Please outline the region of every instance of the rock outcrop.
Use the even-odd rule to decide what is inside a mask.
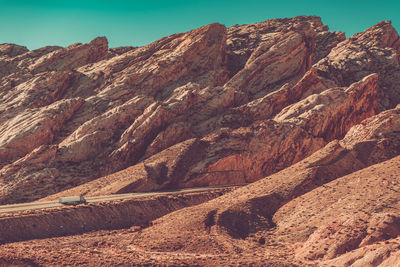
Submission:
[[[15,57],[19,55],[23,54],[29,51],[26,47],[13,44],[1,44],[0,47],[0,56],[3,57]]]
[[[1,149],[0,158],[1,162],[6,162],[18,159],[20,157],[24,156],[36,148],[44,144],[51,144],[55,137],[61,129],[67,120],[71,118],[76,110],[81,106],[84,100],[79,98],[73,99],[61,100],[48,106],[34,109],[28,109],[18,114],[13,114],[10,119],[5,122],[0,129],[1,138],[0,141]]]
[[[13,179],[17,179],[19,185],[28,180],[32,192],[24,191],[25,199],[31,193],[31,199],[40,198],[119,171],[162,155],[163,151],[197,137],[205,148],[175,177],[167,183],[142,185],[135,187],[136,179],[132,176],[131,185],[124,183],[123,187],[133,191],[160,189],[164,186],[182,187],[244,183],[252,182],[281,170],[307,157],[333,140],[343,138],[352,126],[386,109],[394,108],[400,88],[397,83],[399,42],[397,34],[388,21],[381,23],[346,40],[341,32],[330,32],[318,17],[303,17],[277,19],[249,25],[236,25],[227,29],[222,25],[215,23],[188,32],[168,36],[143,47],[127,47],[108,49],[106,38],[100,37],[86,44],[75,44],[65,48],[51,47],[30,51],[23,47],[7,44],[1,45],[0,76],[0,95],[3,101],[0,105],[2,128],[1,165],[8,177],[2,187],[3,203],[14,191],[14,201],[18,201],[14,190]],[[37,166],[28,165],[13,174],[14,165],[40,146],[57,149],[55,155]],[[52,190],[43,190],[41,179],[31,179],[32,174],[51,169]],[[57,110],[58,116],[51,116],[52,109]],[[123,190],[117,186],[115,192]]]
[[[390,203],[396,203],[398,182],[395,178],[399,171],[399,155],[385,162],[383,158],[374,158],[376,162],[382,162],[368,168],[370,162],[364,162],[358,158],[370,152],[362,146],[366,142],[362,138],[355,140],[351,149],[341,146],[342,141],[334,141],[312,155],[296,164],[277,173],[211,201],[195,207],[174,212],[154,222],[152,226],[137,234],[135,244],[145,247],[151,246],[161,250],[169,251],[168,247],[177,247],[186,252],[210,253],[215,250],[234,251],[245,249],[246,245],[238,240],[253,242],[252,236],[264,237],[267,233],[271,239],[290,240],[290,242],[305,242],[296,252],[296,257],[308,260],[324,258],[331,259],[357,248],[379,243],[380,241],[398,237],[400,232],[397,225],[398,213],[393,213],[397,208]],[[379,143],[385,142],[399,153],[398,143],[400,135],[396,135],[389,138],[382,136],[386,129],[382,127],[374,144],[379,149]],[[361,123],[372,132],[378,126],[370,121]],[[385,117],[391,117],[390,113],[395,111],[389,111]],[[155,236],[163,236],[162,240],[156,239]],[[392,133],[397,133],[398,129],[393,129]],[[227,234],[230,238],[224,238]]]
[[[361,33],[356,34],[350,38],[338,44],[325,58],[318,62],[315,66],[318,70],[318,74],[323,77],[328,78],[340,86],[347,86],[355,82],[372,73],[378,73],[379,77],[380,97],[379,101],[382,108],[386,109],[395,107],[400,102],[399,82],[398,78],[400,74],[399,65],[400,42],[398,32],[391,26],[391,22],[381,22]]]

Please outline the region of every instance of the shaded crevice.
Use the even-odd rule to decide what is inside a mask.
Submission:
[[[217,219],[217,224],[221,230],[225,232],[235,239],[245,239],[251,234],[263,229],[263,230],[275,227],[275,224],[272,220],[273,215],[280,207],[283,200],[278,194],[273,193],[269,195],[262,197],[252,199],[238,206],[234,206],[227,209],[218,214]]]
[[[204,222],[205,225],[208,230],[210,230],[210,228],[216,224],[216,217],[215,219],[217,212],[217,210],[213,210],[211,211],[207,214],[205,219]]]

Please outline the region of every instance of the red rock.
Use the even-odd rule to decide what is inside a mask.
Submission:
[[[4,102],[0,106],[2,111],[15,112],[17,109],[22,110],[28,108],[35,108],[49,105],[62,98],[66,91],[72,84],[74,81],[75,77],[74,73],[67,71],[63,72],[45,72],[37,75],[27,81],[23,82],[2,94]]]
[[[291,31],[286,33],[276,34],[272,34],[253,51],[242,70],[239,71],[226,85],[237,88],[253,96],[258,94],[262,96],[272,91],[277,84],[282,83],[282,81],[295,78],[297,75],[301,75],[311,67],[311,59],[315,38],[315,33],[310,24],[305,22],[294,26]],[[268,79],[263,79],[260,77],[268,77]]]
[[[400,51],[399,48],[399,36],[395,29],[392,27],[390,22],[381,22],[361,33],[356,34],[352,37],[343,41],[333,48],[330,54],[314,66],[319,70],[318,74],[323,77],[331,79],[340,86],[347,86],[355,82],[372,73],[377,73],[379,76],[378,84],[380,88],[380,97],[379,101],[382,108],[386,109],[393,108],[400,102],[400,97],[398,77],[400,77],[399,58]]]
[[[108,50],[108,40],[104,37],[99,37],[86,44],[75,44],[68,47],[64,49],[57,50],[53,52],[47,54],[37,59],[35,63],[29,66],[29,68],[32,72],[36,73],[44,71],[55,70],[59,71],[62,70],[68,70],[82,66],[87,64],[96,62],[104,58]]]
[[[51,144],[52,141],[61,129],[66,120],[71,118],[75,111],[81,106],[84,101],[83,99],[77,98],[78,99],[61,100],[45,107],[33,109],[28,109],[13,117],[0,129],[1,137],[0,142],[1,146],[0,157],[2,163],[12,160],[15,160],[25,155],[34,149],[44,144]]]
[[[336,139],[341,139],[352,126],[359,123],[363,120],[378,113],[380,109],[378,101],[378,94],[379,90],[377,85],[378,75],[373,74],[366,77],[361,81],[353,84],[348,88],[344,90],[340,88],[335,88],[324,91],[319,94],[313,94],[302,100],[283,109],[280,113],[276,115],[274,119],[279,122],[291,122],[305,129],[314,136],[323,137],[327,142]]]
[[[352,126],[379,112],[386,97],[382,92],[379,72],[337,89],[343,82],[326,77],[322,67],[336,59],[338,51],[360,44],[370,47],[381,46],[384,50],[396,43],[395,34],[389,24],[385,23],[376,26],[361,34],[337,44],[344,36],[339,33],[328,32],[318,17],[298,17],[290,19],[278,19],[251,25],[235,26],[227,30],[221,24],[213,24],[182,34],[176,34],[139,48],[108,49],[106,38],[98,38],[87,44],[77,44],[64,48],[47,48],[31,51],[9,59],[9,64],[18,62],[16,74],[6,75],[1,81],[4,85],[2,97],[7,100],[1,107],[5,123],[9,115],[24,112],[24,106],[42,107],[59,100],[81,96],[86,99],[81,108],[75,112],[71,120],[66,120],[51,141],[39,144],[55,144],[58,148],[55,163],[48,165],[61,172],[64,180],[76,185],[121,170],[151,157],[176,144],[197,136],[208,144],[206,151],[176,180],[176,186],[184,187],[199,185],[239,183],[254,181],[296,163],[321,148],[329,141],[342,138]],[[19,157],[33,150],[29,145],[24,152],[9,156],[11,149],[3,149],[4,159]],[[388,37],[383,41],[377,38],[367,43],[365,36],[378,36],[380,31]],[[326,56],[312,68],[312,58]],[[237,68],[235,75],[229,80],[229,72]],[[33,70],[33,74],[27,73],[24,69]],[[48,69],[58,70],[41,72]]]
[[[244,25],[234,25],[228,29],[227,47],[228,67],[232,76],[234,75],[244,67],[250,56],[259,45],[269,39],[273,36],[277,36],[288,31],[289,27],[291,29],[300,24],[309,23],[316,32],[323,32],[327,31],[327,26],[323,25],[320,18],[315,16],[299,16],[294,18],[276,19],[269,20],[259,23]],[[318,47],[326,51],[327,47]]]
[[[313,57],[312,64],[316,63],[320,60],[327,56],[333,48],[337,46],[340,42],[344,41],[346,38],[344,33],[339,31],[338,32],[322,31],[321,32],[317,32],[316,39],[315,51]]]
[[[114,135],[118,128],[130,125],[133,121],[142,114],[145,107],[151,103],[151,100],[145,97],[136,97],[125,103],[108,111],[103,114],[88,121],[83,124],[76,130],[59,144],[60,153],[60,157],[63,161],[78,162],[86,160],[101,152],[104,148],[103,147]]]
[[[25,53],[29,51],[25,46],[21,46],[13,44],[0,44],[0,57],[4,57],[5,56],[10,57],[14,57]]]

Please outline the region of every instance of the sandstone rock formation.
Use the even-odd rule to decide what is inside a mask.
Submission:
[[[252,247],[248,243],[254,242],[254,237],[261,238],[271,243],[284,240],[290,242],[305,242],[301,247],[296,249],[296,257],[308,260],[331,259],[357,248],[372,245],[376,246],[380,241],[399,237],[398,221],[398,212],[396,204],[398,182],[395,178],[399,172],[399,157],[365,168],[371,164],[359,159],[368,152],[363,145],[365,141],[361,139],[350,150],[343,147],[338,141],[334,141],[304,160],[284,170],[245,187],[198,206],[177,211],[155,221],[152,226],[135,236],[135,244],[141,247],[152,247],[164,251],[168,251],[177,246],[180,251],[204,253],[212,253],[216,251],[244,251]],[[399,151],[398,143],[400,135],[396,134],[390,140],[382,136],[372,141],[377,145],[387,139],[388,145]],[[365,123],[367,128],[373,131],[376,125]],[[383,159],[375,158],[375,162],[381,162]],[[393,129],[393,133],[397,133],[399,129]],[[387,253],[383,260],[391,253]],[[385,133],[384,129],[379,133]],[[161,240],[156,238],[162,236]]]
[[[110,174],[136,164],[176,144],[195,137],[205,143],[205,151],[174,182],[178,187],[239,183],[254,181],[289,166],[316,151],[332,140],[343,137],[352,126],[392,105],[387,99],[396,100],[396,83],[391,83],[389,88],[382,83],[388,80],[388,68],[398,68],[397,53],[397,34],[388,23],[381,23],[347,40],[338,32],[329,32],[317,17],[297,17],[290,19],[278,19],[250,25],[239,25],[226,29],[223,25],[213,24],[182,34],[176,34],[139,48],[107,49],[107,39],[97,38],[87,44],[76,44],[65,48],[51,47],[23,53],[21,49],[4,45],[4,64],[16,65],[13,73],[4,72],[2,80],[3,88],[2,121],[6,122],[17,114],[35,112],[32,108],[46,107],[58,101],[80,97],[85,100],[69,120],[57,122],[61,127],[46,141],[24,147],[24,152],[10,152],[9,144],[2,147],[2,165],[10,164],[42,144],[58,146],[55,157],[43,164],[42,168],[50,168],[60,173],[62,184],[53,184],[54,190],[40,193],[41,188],[35,188],[34,199]],[[369,52],[369,56],[384,63],[380,70],[377,64],[361,65],[350,79],[342,77],[364,52],[358,52],[351,48],[358,45]],[[335,62],[345,54],[350,54],[340,66]],[[39,171],[35,166],[26,166],[25,176],[32,170]],[[17,130],[8,123],[6,127],[10,133]],[[17,175],[8,172],[10,182]],[[3,190],[2,199],[7,198],[7,190]],[[333,77],[331,73],[345,73]],[[378,39],[379,35],[385,35],[384,40]],[[11,49],[22,52],[12,54]],[[337,71],[324,73],[333,68]]]
[[[200,253],[209,260],[205,264],[240,264],[210,257],[216,253],[253,255],[253,259],[242,263],[344,266],[376,266],[398,261],[399,227],[398,187],[400,139],[400,37],[389,21],[381,22],[347,39],[343,32],[331,32],[317,16],[302,16],[229,27],[215,23],[184,33],[173,34],[142,47],[109,48],[106,37],[99,37],[86,44],[76,44],[66,47],[46,47],[31,51],[21,45],[0,44],[0,204],[15,203],[41,199],[52,200],[65,195],[96,196],[110,194],[161,190],[213,185],[251,184],[200,205],[176,211],[154,221],[139,231],[123,232],[124,242],[118,244],[119,234],[110,237],[111,244],[117,243],[122,254],[155,250],[172,254],[172,264],[198,264],[195,253]],[[265,261],[266,252],[272,257]]]

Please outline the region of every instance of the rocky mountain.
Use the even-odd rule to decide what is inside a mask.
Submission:
[[[111,233],[108,242],[117,245],[120,255],[133,256],[128,247],[168,254],[170,264],[241,264],[248,264],[346,266],[387,266],[399,260],[398,250],[400,237],[398,197],[400,138],[400,37],[389,21],[381,22],[347,39],[343,33],[330,31],[317,16],[301,16],[230,27],[215,23],[188,32],[168,36],[142,47],[108,48],[106,37],[99,37],[86,44],[76,44],[66,47],[46,47],[32,51],[14,44],[0,44],[0,203],[4,204],[56,198],[66,195],[83,195],[90,196],[214,185],[250,184],[202,204],[173,212],[154,221],[140,231]],[[203,255],[234,254],[230,260],[205,255],[206,261],[202,263],[195,253]],[[5,256],[19,245],[3,245]],[[43,246],[32,241],[22,245],[28,247]],[[68,239],[80,250],[85,246]],[[144,263],[153,256],[145,255],[140,260]]]

